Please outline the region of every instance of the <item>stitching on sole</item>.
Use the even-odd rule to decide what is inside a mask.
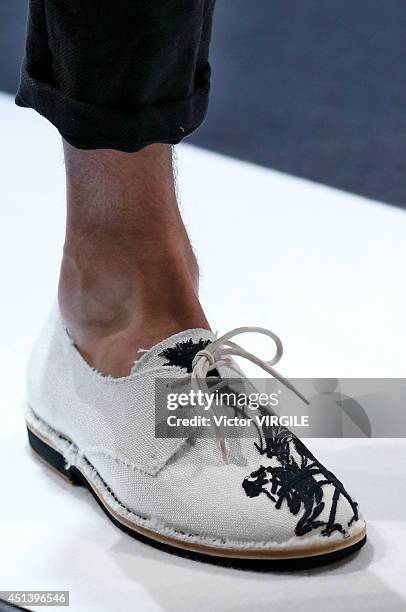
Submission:
[[[157,522],[153,518],[140,516],[124,505],[100,475],[96,469],[75,444],[68,438],[55,430],[39,417],[30,408],[26,416],[28,425],[35,435],[39,436],[44,442],[63,456],[67,469],[72,466],[77,469],[99,497],[101,502],[109,497],[130,516],[124,516],[117,513],[123,519],[133,523],[134,528],[138,527],[152,532],[159,536],[171,538],[175,534],[180,536],[179,545],[183,542],[197,545],[206,546],[219,549],[219,555],[223,548],[227,547],[241,553],[252,551],[276,553],[284,551],[289,552],[305,552],[305,546],[301,547],[289,548],[289,542],[280,543],[271,541],[251,542],[244,542],[232,541],[220,538],[210,538],[206,536],[184,532],[172,526]],[[72,463],[65,455],[64,450],[53,445],[51,441],[46,438],[45,434],[36,430],[35,425],[30,423],[30,417],[34,417],[45,429],[49,429],[54,436],[70,446],[73,450],[72,454],[78,458],[79,462]],[[97,484],[89,480],[89,476],[96,477],[104,487],[105,491],[98,489]],[[92,474],[81,472],[79,463],[82,459]],[[321,545],[319,554],[329,554],[328,548],[324,553]],[[351,539],[357,535],[355,534],[350,538],[346,538],[342,540]],[[109,508],[114,512],[114,506]],[[145,523],[154,523],[146,526]],[[305,544],[304,539],[300,543]],[[312,546],[314,546],[314,537],[313,539]]]

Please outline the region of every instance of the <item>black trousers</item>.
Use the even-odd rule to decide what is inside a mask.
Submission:
[[[206,116],[210,83],[210,68],[208,57],[214,0],[30,0],[26,51],[16,103],[20,106],[33,108],[53,123],[68,142],[81,149],[111,148],[131,152],[153,143],[178,143],[201,124]]]

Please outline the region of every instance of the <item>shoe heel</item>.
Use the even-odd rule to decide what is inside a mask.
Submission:
[[[35,453],[44,462],[61,476],[68,480],[71,484],[75,485],[82,486],[83,484],[77,474],[77,470],[74,467],[66,469],[66,462],[63,455],[46,443],[35,434],[27,426],[29,444]]]

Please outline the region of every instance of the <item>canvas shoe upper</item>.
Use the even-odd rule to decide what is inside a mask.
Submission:
[[[224,448],[212,439],[156,439],[155,434],[155,382],[157,378],[179,379],[196,374],[203,376],[215,365],[222,376],[232,376],[240,372],[226,354],[240,349],[227,338],[221,343],[212,332],[202,329],[186,330],[163,341],[142,354],[128,377],[116,378],[101,375],[87,364],[68,336],[58,312],[55,308],[49,317],[32,353],[28,370],[28,402],[26,418],[29,430],[44,444],[62,457],[66,468],[81,476],[117,523],[168,545],[213,555],[242,557],[246,555],[292,555],[320,554],[341,548],[364,537],[365,526],[356,503],[336,477],[319,463],[308,449],[288,430],[276,430],[267,438],[241,438],[232,452],[233,442],[229,442],[228,463],[224,460]]]

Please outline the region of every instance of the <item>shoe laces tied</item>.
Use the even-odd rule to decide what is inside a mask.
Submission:
[[[239,357],[248,360],[265,371],[291,391],[308,406],[309,402],[292,383],[275,370],[273,366],[279,362],[283,354],[283,346],[279,337],[269,329],[251,326],[243,326],[230,331],[210,343],[203,349],[197,352],[192,362],[192,372],[181,379],[189,379],[193,388],[200,389],[205,392],[209,391],[206,380],[208,373],[222,366],[230,364],[230,357]],[[274,355],[270,360],[263,360],[229,339],[247,333],[255,333],[264,335],[272,339],[276,348]],[[225,438],[219,435],[220,429],[212,418],[216,439],[220,447],[225,463],[229,463],[228,447]]]

